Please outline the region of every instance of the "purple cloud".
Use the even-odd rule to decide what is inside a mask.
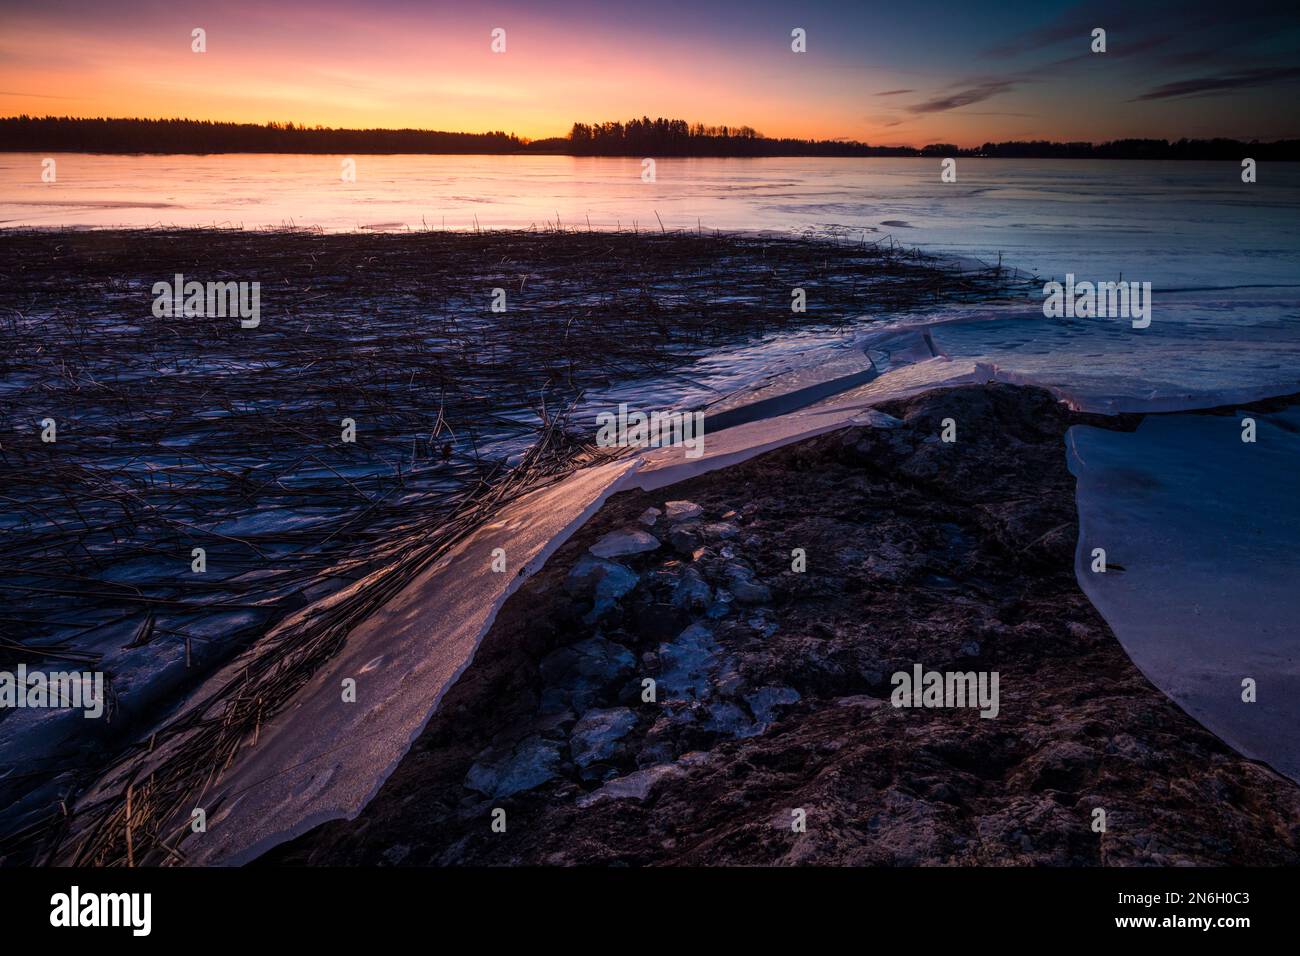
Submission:
[[[1249,70],[1183,80],[1165,84],[1136,97],[1133,101],[1145,101],[1184,97],[1251,87],[1281,81],[1300,78],[1300,67],[1276,67]]]
[[[1007,80],[993,80],[966,87],[912,106],[908,109],[914,113],[930,113],[947,111],[980,102],[1014,89],[1016,84]]]

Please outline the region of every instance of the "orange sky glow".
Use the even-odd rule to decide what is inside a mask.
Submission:
[[[281,4],[102,4],[57,3],[7,8],[0,38],[0,114],[174,117],[246,122],[286,121],[340,127],[405,127],[480,132],[499,129],[533,139],[565,134],[574,121],[595,122],[646,114],[714,124],[749,125],[772,137],[846,138],[884,145],[950,142],[967,147],[989,140],[1033,138],[1099,140],[1132,136],[1294,136],[1294,120],[1279,121],[1273,98],[1241,92],[1234,97],[1137,99],[1132,69],[1156,65],[1116,50],[1111,59],[1087,56],[1086,40],[1069,35],[1036,48],[1048,65],[1027,69],[1021,53],[990,58],[985,48],[1005,35],[955,6],[950,15],[905,26],[839,12],[757,3],[745,20],[645,7],[638,22],[580,3],[491,8],[470,5],[296,3]],[[796,54],[789,49],[790,23],[796,20],[808,29],[808,53]],[[500,24],[508,30],[505,54],[490,51],[490,30]],[[207,53],[191,52],[189,31],[197,25],[207,30]]]

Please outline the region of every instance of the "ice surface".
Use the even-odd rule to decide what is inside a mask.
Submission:
[[[646,490],[661,488],[716,469],[736,464],[775,448],[852,424],[878,426],[881,418],[872,410],[875,404],[920,393],[938,387],[992,381],[992,370],[970,361],[957,361],[936,357],[901,368],[867,383],[792,412],[735,426],[717,433],[706,433],[703,452],[698,458],[687,458],[684,448],[670,447],[651,450],[642,454],[643,464],[626,482]]]
[[[442,696],[466,667],[504,600],[594,513],[637,461],[630,458],[579,472],[561,484],[539,490],[507,506],[496,519],[418,577],[382,609],[353,630],[342,652],[328,662],[298,694],[292,705],[261,727],[257,747],[248,748],[225,775],[195,802],[208,811],[210,825],[206,834],[189,836],[183,845],[192,862],[200,864],[239,864],[325,820],[355,815],[385,780],[423,728]],[[356,679],[358,703],[343,703],[341,689],[344,678]],[[493,548],[506,549],[507,573],[493,572]],[[206,686],[216,686],[241,666],[238,658]],[[184,830],[189,811],[171,824]],[[94,790],[82,800],[95,800]]]
[[[929,330],[935,347],[945,355],[993,366],[998,380],[1047,387],[1079,409],[1103,413],[1174,411],[1253,401],[1270,396],[1300,392],[1300,289],[1280,287],[1269,289],[1238,289],[1193,293],[1155,293],[1151,326],[1134,330],[1130,322],[1107,319],[1048,320],[1043,317],[1040,302],[944,309],[890,323],[892,328]]]
[[[1281,414],[1252,414],[1258,430],[1256,443],[1243,443],[1241,415],[1174,415],[1146,418],[1133,434],[1076,425],[1068,434],[1070,468],[1077,477],[1081,533],[1077,555],[1077,574],[1082,587],[1144,675],[1195,718],[1242,753],[1300,781],[1300,502],[1296,495],[1300,458],[1300,408]],[[1091,571],[1093,548],[1104,548],[1110,569],[1105,574]],[[1257,682],[1257,703],[1244,703],[1242,681],[1248,678]]]
[[[337,157],[289,154],[188,156],[60,154],[58,184],[40,182],[41,153],[0,153],[0,202],[8,225],[178,225],[319,226],[329,231],[369,228],[424,229],[527,228],[560,218],[565,226],[657,228],[785,231],[836,225],[851,239],[885,240],[886,234],[910,245],[1009,264],[1042,275],[1116,276],[1149,281],[1163,289],[1296,281],[1300,235],[1294,226],[1300,205],[1300,167],[1293,163],[1263,163],[1257,183],[1242,184],[1238,162],[961,159],[955,184],[939,181],[939,158],[659,158],[656,184],[647,190],[637,157],[375,155],[359,158],[357,183],[339,183]]]

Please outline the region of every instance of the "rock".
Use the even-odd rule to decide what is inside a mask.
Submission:
[[[768,587],[755,580],[752,569],[738,562],[731,562],[726,566],[725,571],[729,588],[736,601],[743,604],[763,604],[771,601],[772,595]]]
[[[580,718],[572,730],[570,745],[573,761],[579,766],[584,768],[595,762],[610,760],[617,753],[619,741],[636,725],[637,719],[633,711],[625,706],[607,709],[596,709],[589,711]]]
[[[959,655],[970,657],[978,657],[981,652],[981,647],[978,641],[971,640],[963,644],[959,650]]]
[[[710,629],[704,625],[697,623],[686,628],[674,642],[661,644],[659,650],[661,669],[657,684],[665,699],[679,699],[691,697],[699,699],[709,695],[711,673],[716,667],[719,648]]]
[[[869,685],[876,688],[885,682],[885,673],[880,670],[868,667],[860,670],[859,672],[864,681]]]
[[[657,522],[658,517],[664,513],[659,509],[651,507],[646,509],[638,518],[638,522],[648,527],[654,527]]]
[[[668,539],[670,545],[677,553],[694,558],[695,553],[703,543],[703,538],[696,524],[691,523],[675,527],[669,532]]]
[[[558,775],[560,763],[560,744],[537,737],[527,737],[512,748],[489,748],[478,755],[465,778],[465,786],[494,799],[504,798],[539,786]]]
[[[719,538],[726,540],[736,537],[739,533],[739,529],[736,525],[729,522],[717,522],[704,525],[703,530],[704,534],[710,537]]]
[[[733,597],[727,589],[719,588],[716,593],[715,600],[709,606],[706,612],[706,617],[713,620],[717,620],[726,616],[732,611]]]
[[[688,713],[683,713],[670,705],[654,722],[647,732],[636,760],[638,767],[643,768],[657,764],[673,761],[677,754],[676,741],[680,730],[683,726],[692,722],[692,716]]]
[[[834,702],[835,706],[850,707],[861,707],[872,709],[882,706],[885,700],[865,694],[863,695],[856,695],[837,698]]]
[[[870,409],[852,419],[855,424],[877,428],[892,429],[901,427],[905,423],[901,420],[877,409]]]
[[[600,697],[612,684],[630,676],[636,660],[626,648],[600,637],[593,637],[568,647],[560,648],[541,660],[539,667],[541,675],[547,686],[543,692],[541,709],[544,714],[556,713],[570,708],[579,711],[588,710],[597,703]]]
[[[585,554],[575,565],[565,580],[565,590],[574,596],[591,600],[593,605],[591,610],[583,619],[589,624],[596,623],[616,606],[619,599],[635,588],[639,580],[638,575],[621,564]]]
[[[1102,759],[1102,754],[1094,748],[1070,740],[1049,742],[1021,765],[1020,772],[1029,782],[1030,788],[1035,791],[1051,790],[1072,791],[1091,779]]]
[[[624,528],[604,535],[588,549],[592,554],[602,558],[611,558],[656,550],[660,545],[660,541],[648,532],[640,529]]]
[[[683,776],[686,772],[675,764],[658,764],[626,775],[607,782],[601,788],[578,799],[577,804],[578,808],[586,808],[605,799],[629,799],[644,800],[655,786],[665,779]]]
[[[664,780],[683,777],[691,767],[699,766],[708,762],[708,754],[696,751],[683,754],[676,762],[657,764],[609,781],[599,789],[578,799],[577,804],[578,808],[585,808],[606,799],[631,799],[644,800],[656,786]]]
[[[754,716],[764,726],[769,725],[773,722],[777,708],[795,703],[801,699],[799,693],[792,688],[779,685],[763,686],[744,698]]]
[[[707,716],[703,722],[703,727],[708,730],[734,737],[748,737],[757,735],[763,728],[761,724],[756,724],[740,706],[729,701],[720,701],[709,705]]]
[[[539,717],[533,725],[533,731],[540,736],[552,739],[563,739],[567,736],[567,732],[576,721],[576,715],[571,711],[566,709],[557,711]]]
[[[382,854],[382,858],[385,863],[392,865],[398,865],[409,855],[411,848],[405,844],[396,844],[386,849]]]
[[[635,587],[639,579],[636,573],[620,564],[600,558],[584,555],[574,566],[566,578],[564,586],[566,591],[574,597],[599,600],[617,600]]]
[[[699,517],[703,511],[702,506],[688,501],[668,501],[665,506],[667,519],[672,522],[682,521]]]
[[[715,687],[719,695],[726,697],[736,697],[746,685],[745,677],[732,662],[733,666],[718,674],[715,679]]]
[[[671,602],[673,606],[690,610],[702,610],[708,607],[712,599],[712,590],[696,568],[688,567],[681,575],[673,591]]]

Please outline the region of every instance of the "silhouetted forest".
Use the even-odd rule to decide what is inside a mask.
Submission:
[[[1095,144],[1085,142],[1059,143],[1044,141],[1020,141],[985,144],[978,149],[966,152],[989,157],[1165,159],[1218,160],[1238,161],[1248,156],[1260,161],[1300,161],[1300,140],[1283,140],[1270,143],[1244,142],[1232,139],[1217,138],[1207,140],[1181,139],[1172,142],[1161,139],[1124,139]]]
[[[962,148],[952,144],[931,144],[920,148],[873,146],[854,141],[826,140],[769,139],[750,127],[689,125],[685,120],[644,117],[621,123],[574,124],[569,135],[569,152],[578,155],[663,156],[979,156],[1012,158],[1094,158],[1239,160],[1247,156],[1260,160],[1300,160],[1300,139],[1266,143],[1244,143],[1233,139],[1188,140],[1127,139],[1095,144],[1084,142],[1060,143],[1045,141],[987,143],[977,148]]]
[[[750,127],[707,126],[676,119],[642,117],[624,122],[575,123],[567,136],[532,142],[504,132],[467,133],[404,129],[337,129],[296,125],[292,123],[244,124],[191,120],[41,118],[25,116],[0,118],[0,151],[134,153],[183,153],[266,152],[351,154],[416,153],[501,154],[527,152],[578,155],[656,157],[685,156],[736,157],[779,156],[850,156],[1166,159],[1288,161],[1300,160],[1300,139],[1264,143],[1222,139],[1126,139],[1102,143],[1033,141],[987,143],[975,148],[960,148],[949,143],[920,146],[874,146],[854,141],[769,138]]]
[[[221,153],[225,152],[366,154],[383,153],[510,153],[519,151],[524,143],[517,137],[500,131],[480,134],[406,129],[337,129],[296,125],[292,123],[244,124],[178,119],[84,119],[65,117],[24,117],[0,118],[0,150],[124,153]]]
[[[919,153],[914,148],[873,146],[854,141],[826,140],[821,141],[766,137],[747,125],[739,127],[692,125],[683,120],[645,117],[624,122],[607,122],[591,125],[575,122],[568,137],[568,151],[575,155],[672,156],[913,156]]]

